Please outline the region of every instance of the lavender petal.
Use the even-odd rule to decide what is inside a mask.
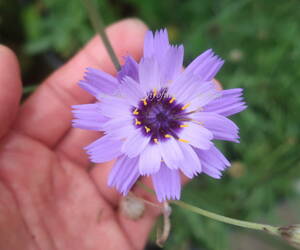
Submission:
[[[138,158],[128,158],[127,156],[123,155],[116,160],[116,161],[109,175],[108,182],[108,186],[113,187],[115,187],[118,191],[124,195],[127,195],[131,188],[140,176],[138,169]]]
[[[162,202],[166,200],[176,200],[180,199],[180,195],[181,187],[179,171],[177,170],[172,170],[167,167],[163,162],[160,170],[156,173],[152,175],[152,179],[154,187],[157,197],[158,201]]]

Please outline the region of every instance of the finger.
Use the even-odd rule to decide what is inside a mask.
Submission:
[[[157,217],[161,212],[160,208],[151,206],[145,204],[145,210],[143,216],[137,220],[128,219],[119,209],[118,214],[118,219],[119,223],[125,234],[135,249],[143,249],[147,241],[150,232],[154,224]],[[122,195],[113,188],[108,187],[107,182],[109,173],[111,169],[114,162],[113,161],[108,163],[102,164],[97,164],[93,169],[90,174],[103,198],[113,207],[117,209],[120,204],[121,198],[122,200]],[[132,188],[132,192],[138,197],[160,205],[157,201],[155,195],[148,193],[142,188],[138,185],[136,185]],[[151,178],[147,177],[143,177],[141,180],[144,184],[150,187],[152,187]]]
[[[21,95],[21,91],[22,87],[21,84],[20,72],[18,63],[17,59],[15,55],[11,50],[4,46],[0,45],[0,106],[0,139],[7,132],[12,123],[15,118],[19,105]]]
[[[52,148],[68,130],[70,128],[71,118],[70,106],[76,104],[89,102],[93,100],[90,95],[81,90],[76,83],[81,79],[86,67],[100,68],[109,73],[114,73],[113,66],[103,45],[99,37],[95,37],[73,58],[65,65],[50,76],[26,102],[21,109],[20,117],[16,124],[16,128],[26,134],[46,144]],[[128,53],[136,56],[137,52],[135,45],[135,39],[140,36],[140,31],[145,24],[135,19],[128,19],[112,25],[106,30],[118,57],[121,58]]]
[[[146,243],[150,232],[156,220],[157,216],[161,214],[161,209],[158,207],[150,206],[147,204],[145,204],[145,210],[143,216],[137,220],[128,219],[119,209],[118,214],[118,219],[119,223],[127,237],[135,248],[136,249],[142,249]],[[111,161],[111,162],[103,164],[97,164],[90,173],[91,177],[96,185],[102,197],[114,208],[118,208],[119,205],[122,198],[122,195],[115,190],[114,188],[110,188],[107,184],[108,177],[112,167],[115,161]],[[159,206],[162,206],[157,201],[155,194],[149,193],[139,185],[136,184],[131,191],[138,197],[156,204]],[[143,177],[139,180],[152,189],[152,182],[150,177]],[[190,179],[182,175],[181,177],[181,181],[183,185],[187,183]]]

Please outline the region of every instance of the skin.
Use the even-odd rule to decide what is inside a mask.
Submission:
[[[0,46],[0,192],[0,249],[25,250],[47,250],[62,249],[66,250],[129,249],[143,249],[155,219],[160,213],[159,209],[147,206],[144,216],[137,221],[133,221],[123,216],[118,208],[121,196],[113,189],[106,187],[107,179],[112,163],[97,165],[92,168],[82,148],[100,136],[100,133],[71,128],[71,105],[94,102],[93,98],[81,89],[76,84],[82,77],[86,67],[92,67],[101,69],[111,74],[115,73],[113,66],[99,38],[95,37],[76,55],[67,63],[48,77],[25,103],[20,105],[22,86],[19,67],[17,59],[13,52],[4,46]],[[107,31],[114,48],[121,62],[123,56],[129,54],[137,59],[141,56],[144,36],[147,28],[143,23],[135,19],[129,19],[111,25]],[[155,199],[137,187],[132,190],[139,196],[149,200]]]

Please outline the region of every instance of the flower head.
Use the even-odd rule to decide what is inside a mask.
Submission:
[[[213,140],[224,140],[238,142],[238,127],[226,117],[244,110],[246,106],[242,99],[242,89],[218,90],[214,78],[224,62],[209,49],[196,58],[192,63],[183,70],[183,59],[184,51],[183,46],[173,46],[169,44],[167,30],[160,30],[153,34],[150,30],[146,35],[144,45],[144,54],[140,62],[136,62],[131,56],[126,57],[125,63],[115,77],[99,70],[88,68],[84,80],[80,81],[79,85],[99,100],[95,103],[73,106],[74,119],[73,126],[78,128],[104,131],[105,135],[85,148],[92,162],[99,163],[117,159],[109,176],[108,185],[114,187],[123,194],[127,194],[130,189],[140,176],[145,175],[151,176],[158,200],[163,201],[167,199],[179,199],[181,189],[180,172],[190,179],[202,172],[214,178],[220,178],[223,170],[230,165],[226,158],[214,145]]]

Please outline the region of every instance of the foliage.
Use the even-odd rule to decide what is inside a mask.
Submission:
[[[99,9],[103,13],[106,24],[126,16],[136,16],[142,19],[152,28],[168,27],[173,42],[184,43],[186,50],[186,62],[190,61],[202,51],[211,47],[226,60],[226,64],[218,76],[225,88],[241,87],[245,89],[246,100],[249,108],[234,119],[240,127],[242,143],[234,145],[227,143],[220,144],[224,153],[233,163],[231,170],[227,172],[222,180],[214,180],[201,175],[184,189],[183,199],[188,202],[228,216],[244,219],[260,221],[263,216],[266,222],[277,223],[281,219],[269,215],[280,202],[296,196],[295,183],[300,177],[299,146],[300,99],[298,95],[300,91],[300,42],[299,2],[295,0],[286,1],[252,0],[189,0],[185,1],[177,0],[145,0],[99,1]],[[24,49],[29,56],[54,51],[58,57],[65,60],[70,56],[91,37],[92,31],[81,2],[77,0],[42,0],[38,1],[27,1],[20,13],[26,39]],[[173,224],[171,237],[167,243],[166,249],[186,249],[190,248],[211,250],[226,249],[229,227],[189,213],[178,208],[174,212],[172,220]]]

